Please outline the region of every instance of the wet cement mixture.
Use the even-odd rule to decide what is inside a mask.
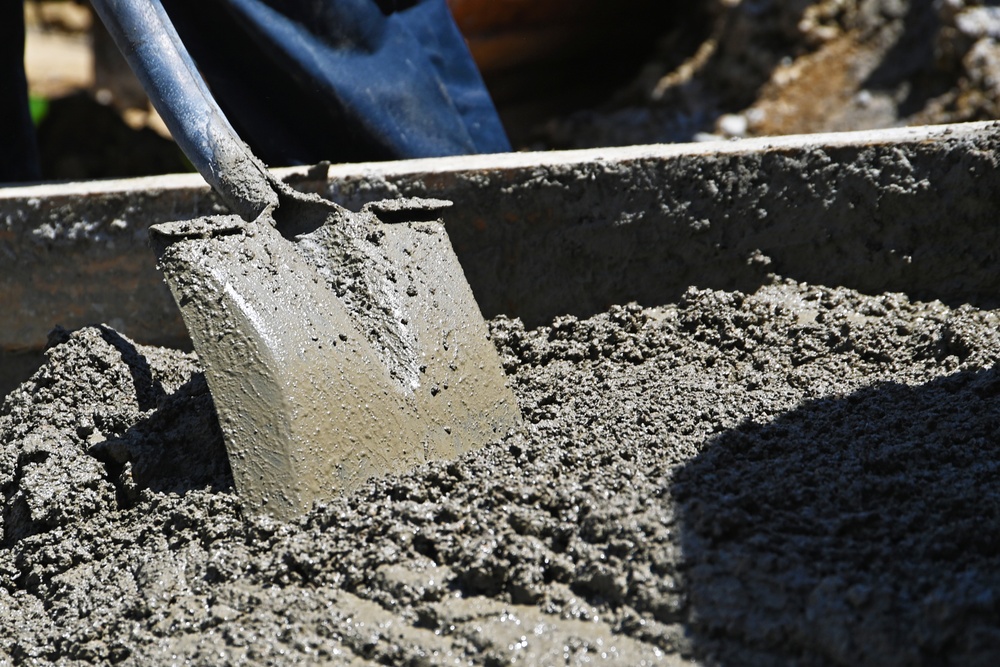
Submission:
[[[373,481],[290,524],[250,514],[234,491],[211,401],[194,357],[172,350],[136,346],[106,326],[53,332],[46,365],[7,397],[0,412],[0,486],[4,498],[0,565],[0,664],[573,664],[838,665],[993,664],[1000,653],[1000,447],[999,311],[912,302],[902,294],[873,295],[777,280],[752,294],[689,289],[678,303],[655,308],[620,306],[586,320],[564,317],[530,331],[517,320],[497,318],[490,325],[528,426],[456,462],[427,464],[409,474]]]

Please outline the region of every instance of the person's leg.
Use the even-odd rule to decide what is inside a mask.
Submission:
[[[27,83],[24,70],[24,43],[25,33],[22,0],[0,0],[0,183],[37,180],[41,177],[37,145],[28,102]]]
[[[413,34],[423,47],[431,64],[446,87],[451,101],[466,127],[478,153],[490,153],[507,152],[511,150],[509,141],[475,63],[472,58],[464,39],[452,17],[445,0],[417,0],[404,9],[398,9],[391,20],[398,20]]]
[[[196,4],[185,0],[164,0],[163,4],[225,113],[239,134],[263,160],[271,165],[313,163],[321,160],[353,161],[463,154],[507,149],[507,141],[477,72],[442,0],[433,0],[445,13],[432,18],[427,10],[408,16],[420,3],[402,3],[400,12],[386,14],[375,0],[201,0]],[[441,35],[427,40],[432,21],[443,19]],[[493,139],[485,142],[479,136],[487,126]],[[459,49],[441,49],[441,44],[457,41]],[[441,63],[449,59],[465,59],[463,63]]]

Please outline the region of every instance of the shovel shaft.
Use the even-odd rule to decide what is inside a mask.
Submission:
[[[178,144],[200,173],[234,211],[247,221],[256,219],[264,209],[278,202],[275,180],[239,137],[215,101],[184,46],[159,0],[92,0],[93,5]]]

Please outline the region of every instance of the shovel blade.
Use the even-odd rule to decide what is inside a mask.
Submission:
[[[180,309],[204,369],[217,410],[238,492],[247,504],[285,520],[303,514],[313,503],[356,488],[370,477],[403,472],[427,461],[456,458],[520,426],[520,415],[468,283],[440,223],[405,223],[379,226],[380,250],[388,260],[392,282],[377,276],[394,293],[384,295],[409,342],[405,345],[382,344],[387,336],[371,335],[378,322],[362,316],[359,301],[340,298],[328,284],[325,266],[267,224],[245,222],[233,215],[155,226],[161,269]],[[353,271],[386,271],[363,263]]]

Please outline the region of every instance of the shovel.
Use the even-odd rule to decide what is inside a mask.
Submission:
[[[315,502],[355,488],[373,476],[403,472],[427,461],[455,458],[520,427],[519,412],[482,317],[439,216],[451,203],[434,200],[381,201],[354,213],[318,196],[299,193],[275,178],[238,137],[218,107],[157,0],[94,0],[93,4],[184,153],[236,214],[154,225],[149,231],[160,265],[198,353],[217,410],[238,492],[250,506],[287,520],[302,514]]]

